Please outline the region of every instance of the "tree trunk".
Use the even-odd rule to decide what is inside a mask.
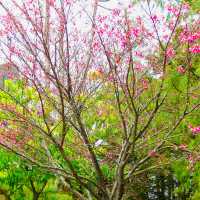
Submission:
[[[37,192],[33,192],[33,200],[38,200],[40,195],[41,194]]]

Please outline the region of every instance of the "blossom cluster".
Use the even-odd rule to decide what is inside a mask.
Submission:
[[[183,42],[187,42],[192,43],[199,39],[200,39],[200,31],[199,31],[195,33],[191,33],[186,30],[185,29],[182,33],[181,31],[180,37],[180,41]]]
[[[186,68],[182,66],[178,66],[177,68],[177,72],[180,74],[185,74],[186,70]]]
[[[200,126],[194,127],[191,125],[188,126],[194,135],[199,134],[200,134]]]
[[[200,46],[199,45],[195,45],[197,46],[194,46],[189,49],[191,53],[198,54],[200,53]]]

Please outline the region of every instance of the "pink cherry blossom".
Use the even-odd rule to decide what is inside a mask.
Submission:
[[[191,166],[193,166],[195,164],[195,160],[193,156],[194,155],[189,154],[188,156],[188,160]]]
[[[167,8],[168,12],[176,16],[178,16],[179,12],[179,9],[175,6],[171,5],[168,5]]]
[[[156,150],[151,150],[148,152],[148,156],[151,157],[157,157],[158,156],[158,152],[157,154]]]
[[[53,7],[55,4],[55,0],[47,0],[47,3],[51,6]]]
[[[189,49],[190,52],[196,54],[200,53],[200,46],[198,45],[194,46]]]
[[[114,81],[114,76],[113,75],[109,75],[108,78],[108,79],[110,82]]]
[[[4,120],[0,123],[0,127],[3,128],[8,126],[8,122],[5,120]]]
[[[191,31],[187,30],[187,28],[185,28],[185,30],[180,33],[180,41],[183,42],[187,42],[192,43],[199,39],[200,39],[200,30],[196,32],[192,33]]]
[[[142,86],[144,90],[148,89],[149,81],[146,79],[142,79],[141,82],[142,82]]]
[[[179,147],[179,149],[183,151],[187,149],[187,145],[185,144],[180,144]]]
[[[14,79],[14,74],[12,72],[8,72],[7,75],[8,79]]]
[[[184,12],[188,12],[190,10],[190,6],[189,3],[185,2],[185,4],[184,2],[182,8]]]
[[[153,22],[155,22],[155,23],[159,21],[158,18],[158,16],[157,15],[153,15],[152,17],[151,15],[151,20],[152,18]]]
[[[199,134],[200,132],[200,126],[194,127],[191,125],[188,126],[192,132],[193,135]]]
[[[169,47],[166,52],[166,54],[167,58],[171,58],[175,56],[175,52],[173,48],[174,47]]]
[[[73,0],[65,0],[64,3],[65,1],[66,5],[69,5],[73,3]]]
[[[183,74],[187,71],[186,70],[183,66],[178,66],[177,68],[177,72],[181,74]]]
[[[130,31],[132,36],[133,35],[136,37],[140,36],[139,35],[140,30],[137,28],[132,28]]]
[[[134,68],[137,72],[141,72],[143,68],[142,64],[138,63],[135,63],[135,68]]]
[[[135,56],[137,56],[143,58],[144,57],[143,53],[139,51],[135,51]]]
[[[121,11],[120,9],[113,9],[112,13],[114,17],[115,16],[119,16]]]
[[[200,30],[199,32],[192,34],[188,36],[188,41],[190,42],[194,42],[196,40],[200,39]]]

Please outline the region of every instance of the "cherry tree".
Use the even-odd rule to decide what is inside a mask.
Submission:
[[[193,94],[199,91],[199,83],[193,80],[191,71],[193,58],[199,55],[200,49],[198,42],[200,36],[198,28],[194,29],[192,27],[199,24],[199,19],[190,15],[188,5],[174,1],[157,6],[153,1],[148,0],[140,4],[140,16],[137,16],[138,5],[131,4],[126,8],[116,8],[112,9],[102,8],[98,0],[94,0],[87,5],[81,1],[71,0],[48,0],[44,1],[36,0],[25,0],[21,2],[12,0],[0,2],[2,10],[0,31],[1,54],[2,58],[19,72],[20,80],[6,82],[6,87],[1,89],[1,118],[0,145],[11,151],[32,164],[40,167],[57,175],[76,199],[122,199],[137,174],[147,170],[146,163],[150,163],[150,167],[159,167],[154,162],[164,151],[169,145],[170,138],[187,116],[199,108],[199,94],[193,99]],[[181,95],[178,95],[170,84],[173,74],[178,75],[184,83]],[[181,64],[177,66],[175,61],[180,55],[180,51],[184,58]],[[188,127],[195,133],[199,133],[199,128],[192,125]],[[172,96],[176,97],[176,101],[172,100]],[[100,13],[99,9],[106,9]],[[181,104],[176,103],[181,100]]]

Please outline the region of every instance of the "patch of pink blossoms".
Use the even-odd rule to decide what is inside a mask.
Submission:
[[[179,147],[179,149],[183,151],[187,150],[187,145],[185,144],[180,144]]]
[[[180,35],[180,41],[183,42],[188,42],[192,43],[199,39],[200,39],[200,31],[195,33],[187,33],[186,29],[185,31],[183,31]]]
[[[183,66],[178,66],[177,68],[177,72],[181,74],[183,74],[187,71],[186,70]]]
[[[157,157],[158,156],[158,152],[157,154],[156,150],[151,150],[148,152],[148,156],[151,157]]]
[[[174,57],[175,56],[175,52],[173,48],[174,47],[169,47],[166,52],[167,57],[170,58]]]
[[[192,132],[193,135],[200,134],[200,126],[194,127],[190,125],[188,126]]]
[[[200,45],[198,45],[191,47],[189,50],[190,52],[196,54],[200,53]]]

